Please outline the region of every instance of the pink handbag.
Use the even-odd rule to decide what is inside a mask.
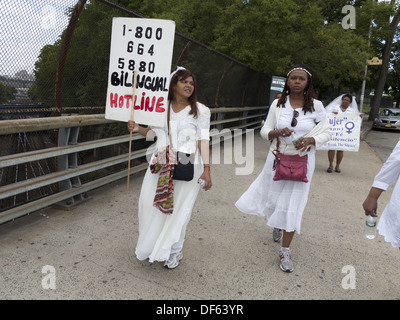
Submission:
[[[299,155],[286,155],[278,151],[279,145],[279,138],[277,144],[277,148],[276,152],[273,152],[275,159],[274,163],[273,170],[275,170],[275,174],[273,178],[274,181],[280,180],[284,180],[301,181],[307,183],[308,181],[307,177],[307,173],[308,155],[301,156]]]

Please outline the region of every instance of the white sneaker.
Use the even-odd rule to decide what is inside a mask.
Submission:
[[[182,260],[183,256],[183,254],[182,252],[178,252],[178,253],[171,254],[168,260],[164,262],[164,267],[171,269],[175,268],[179,265],[179,261]]]
[[[291,253],[290,248],[281,248],[279,252],[280,263],[280,267],[282,271],[287,272],[292,272],[294,269],[293,264],[291,258],[290,251]]]
[[[283,231],[281,229],[275,228],[273,230],[273,239],[275,242],[279,242],[282,239],[283,235]]]

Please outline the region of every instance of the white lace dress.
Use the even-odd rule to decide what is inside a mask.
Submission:
[[[189,114],[190,110],[190,105],[178,113],[174,113],[171,107],[170,120],[170,133],[173,145],[176,150],[188,153],[195,153],[194,178],[190,181],[178,181],[174,180],[174,210],[171,215],[167,215],[161,212],[153,206],[153,202],[156,190],[159,174],[152,174],[148,168],[144,177],[141,190],[138,207],[139,229],[139,235],[135,253],[139,260],[149,259],[150,262],[168,260],[170,254],[180,252],[182,249],[187,225],[190,219],[192,210],[200,188],[197,181],[203,172],[203,168],[201,156],[197,146],[197,140],[209,140],[210,110],[202,104],[198,103],[199,115],[195,118]],[[159,150],[168,145],[169,141],[166,120],[164,128],[151,128],[157,135],[156,149],[153,155]]]
[[[267,157],[263,170],[247,190],[239,199],[235,205],[243,213],[256,215],[267,219],[267,225],[288,231],[288,232],[295,231],[300,234],[302,216],[307,203],[310,186],[315,166],[315,148],[311,147],[308,153],[307,175],[308,183],[296,181],[274,181],[273,163],[275,158],[271,151],[275,149],[276,143],[276,139],[274,139]],[[318,122],[324,121],[324,125],[320,131],[314,137],[318,146],[330,140],[329,126],[326,117],[325,109],[320,101],[314,99],[314,104],[315,112],[307,112],[305,115],[301,108],[295,110],[299,112],[296,126],[291,128],[291,123],[293,115],[293,109],[288,100],[284,108],[276,108],[277,99],[272,104],[265,124],[261,131],[263,138],[268,139],[268,131],[276,129],[282,129],[287,127],[296,131],[297,136],[306,136],[311,132]],[[292,142],[292,137],[280,138],[280,152],[287,154],[298,154]]]

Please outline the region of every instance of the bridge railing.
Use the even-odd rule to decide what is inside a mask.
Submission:
[[[0,156],[0,182],[4,169],[47,159],[56,159],[56,169],[51,172],[0,186],[0,203],[4,204],[4,200],[50,185],[56,185],[56,190],[36,199],[27,199],[15,206],[3,205],[0,209],[0,224],[52,205],[56,205],[66,209],[70,209],[87,199],[87,192],[123,178],[127,178],[128,153],[116,154],[110,153],[108,157],[79,165],[78,154],[89,150],[95,150],[103,147],[119,145],[129,142],[130,134],[88,141],[78,142],[79,129],[84,126],[107,125],[116,121],[104,119],[104,114],[99,115],[86,115],[23,119],[17,120],[2,120],[0,128],[0,138],[24,132],[35,132],[56,130],[58,137],[57,146],[44,148],[31,151],[4,155]],[[219,131],[228,129],[232,131],[236,129],[260,129],[261,121],[267,109],[267,105],[258,107],[252,107],[234,108],[230,107],[210,108],[212,115],[211,128],[218,129],[211,131],[211,144],[220,142]],[[130,171],[131,175],[147,169],[146,153],[149,149],[134,150],[131,154],[131,161],[136,160],[136,164],[131,167]],[[119,164],[126,164],[123,169],[82,184],[80,177],[85,174],[93,173]],[[139,140],[146,138],[138,134],[132,134],[132,140]]]

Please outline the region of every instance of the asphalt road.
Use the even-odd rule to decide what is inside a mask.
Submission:
[[[364,140],[372,147],[372,148],[383,162],[387,160],[396,144],[397,144],[400,138],[400,131],[390,130],[379,130],[371,129]]]
[[[269,143],[255,133],[253,153],[248,154],[253,166],[251,174],[238,175],[236,169],[245,165],[237,163],[212,164],[213,189],[200,193],[194,207],[184,246],[184,258],[177,269],[166,270],[162,263],[137,260],[134,252],[138,236],[137,205],[144,173],[132,176],[129,193],[124,179],[90,192],[90,199],[70,212],[50,207],[0,226],[0,300],[28,299],[49,300],[156,300],[155,305],[161,307],[169,300],[208,300],[245,300],[396,300],[400,300],[399,250],[394,248],[379,235],[372,241],[364,236],[365,219],[362,204],[382,163],[377,154],[362,140],[359,152],[346,152],[341,173],[327,173],[328,158],[327,151],[317,151],[315,172],[312,180],[309,198],[302,222],[301,234],[296,234],[291,246],[295,271],[289,274],[280,271],[278,254],[281,244],[273,242],[271,229],[263,218],[240,213],[233,205],[263,169]],[[135,307],[135,312],[151,316],[155,314],[157,308]],[[236,147],[226,144],[221,150],[221,159],[233,154]],[[379,207],[384,208],[391,195],[391,189],[380,196]],[[267,311],[276,310],[281,313],[282,309],[269,307]]]

